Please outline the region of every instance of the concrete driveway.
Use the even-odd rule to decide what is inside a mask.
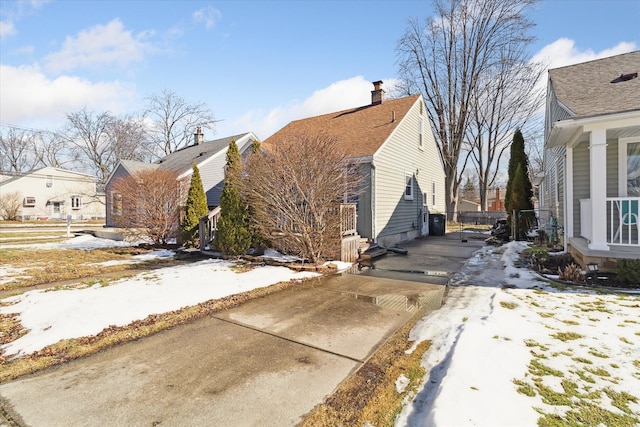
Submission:
[[[409,255],[388,255],[375,261],[375,268],[358,275],[332,276],[249,302],[237,308],[78,360],[0,385],[0,402],[9,419],[17,425],[44,426],[152,426],[279,426],[294,425],[347,377],[361,366],[374,351],[419,309],[437,309],[441,304],[444,287],[435,283],[446,277],[414,273],[420,269],[455,272],[472,252],[471,245],[460,245],[443,237],[407,243]],[[448,262],[438,262],[442,250]]]

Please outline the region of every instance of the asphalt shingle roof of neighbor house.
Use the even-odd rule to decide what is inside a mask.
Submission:
[[[640,72],[640,50],[628,53],[549,70],[549,76],[556,98],[573,113],[572,118],[581,118],[640,110],[640,78],[636,77],[625,81],[620,77],[624,74]]]
[[[215,154],[228,147],[232,138],[237,141],[249,133],[244,133],[220,139],[208,141],[197,145],[191,145],[171,153],[156,163],[158,168],[175,170],[181,173],[191,168],[194,163],[198,163],[202,160],[206,159]]]
[[[391,134],[417,100],[420,95],[413,95],[407,97],[388,100],[376,105],[369,105],[294,121],[290,123],[263,142],[263,146],[267,148],[271,145],[301,134],[315,134],[319,132],[324,132],[329,135],[336,138],[341,147],[349,157],[362,157],[374,155]]]

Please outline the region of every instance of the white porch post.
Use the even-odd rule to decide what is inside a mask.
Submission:
[[[606,162],[606,129],[592,129],[590,135],[590,194],[592,213],[591,219],[592,223],[592,239],[588,246],[588,249],[609,251],[609,247],[606,241],[607,220],[606,201],[606,183],[607,179]]]

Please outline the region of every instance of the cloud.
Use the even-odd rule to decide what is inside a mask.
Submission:
[[[44,57],[46,68],[54,72],[62,72],[72,70],[80,67],[85,68],[112,65],[123,67],[136,62],[141,62],[144,58],[145,54],[154,50],[151,44],[146,41],[153,34],[149,32],[142,32],[134,35],[130,30],[126,30],[120,19],[115,19],[105,25],[98,25],[87,30],[82,31],[75,37],[68,36],[64,42],[61,50]]]
[[[66,114],[84,107],[100,111],[108,110],[117,113],[127,108],[132,102],[135,95],[135,89],[132,85],[123,83],[117,81],[93,83],[82,78],[71,76],[62,76],[51,79],[41,72],[38,66],[24,66],[16,67],[4,65],[0,65],[0,85],[3,89],[0,99],[0,116],[3,124],[7,124],[31,126],[56,126],[60,125]]]
[[[204,23],[206,29],[209,30],[213,29],[218,22],[222,19],[222,15],[220,11],[216,9],[211,6],[206,7],[193,12],[192,17],[194,22],[199,23]]]
[[[232,131],[254,131],[260,138],[265,139],[291,121],[367,105],[371,102],[371,91],[373,87],[371,82],[366,80],[361,76],[358,76],[335,82],[324,88],[315,91],[307,98],[302,101],[294,101],[285,106],[278,106],[266,112],[262,110],[251,110],[238,119],[231,122]],[[392,86],[397,82],[393,79],[389,79],[385,81],[385,92],[390,93]]]
[[[0,21],[0,39],[3,38],[16,34],[16,30],[14,25],[12,21]]]
[[[582,50],[577,48],[573,40],[566,38],[561,38],[545,46],[537,53],[533,56],[532,60],[538,62],[548,65],[549,69],[561,67],[603,58],[633,51],[637,49],[637,45],[632,42],[619,42],[616,46],[596,52],[590,49]]]

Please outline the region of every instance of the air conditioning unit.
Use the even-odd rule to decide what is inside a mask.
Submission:
[[[36,203],[36,198],[33,196],[25,196],[23,200],[23,206],[26,207],[35,207]]]

